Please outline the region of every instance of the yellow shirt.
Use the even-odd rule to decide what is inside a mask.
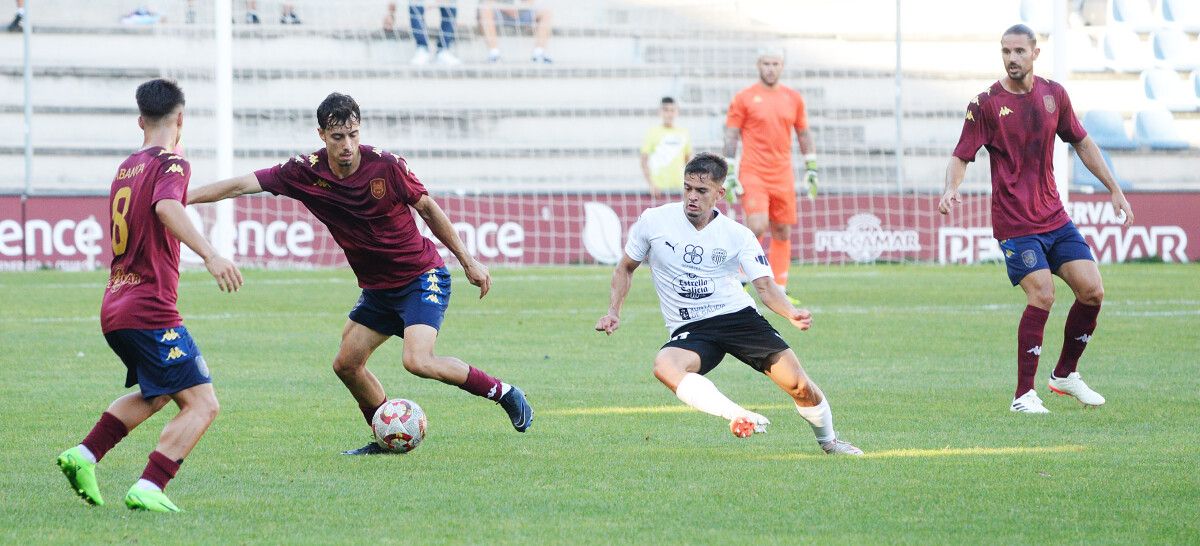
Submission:
[[[685,161],[691,150],[689,134],[687,130],[677,127],[667,127],[659,125],[648,130],[640,151],[648,156],[647,160],[653,184],[656,188],[668,190],[680,190],[683,182],[683,172]]]

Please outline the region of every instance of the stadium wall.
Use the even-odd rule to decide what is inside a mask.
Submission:
[[[851,263],[913,261],[964,264],[1001,259],[1000,251],[991,233],[986,195],[968,195],[952,217],[944,218],[935,212],[937,196],[924,195],[852,196],[832,195],[801,203],[800,223],[793,241],[795,255],[808,263]],[[437,199],[448,212],[471,254],[491,265],[548,265],[614,263],[621,255],[625,235],[642,210],[665,201],[638,194],[587,193],[559,194],[439,195]],[[32,196],[23,202],[20,196],[0,196],[0,270],[62,269],[88,270],[106,267],[112,257],[106,196]],[[1200,239],[1200,192],[1130,194],[1137,216],[1136,226],[1123,228],[1105,194],[1073,194],[1068,211],[1101,262],[1108,263],[1155,257],[1171,263],[1200,260],[1200,245],[1189,243]],[[346,261],[325,228],[303,207],[291,200],[260,196],[237,200],[235,260],[244,266],[302,268],[339,267]],[[206,233],[213,229],[212,212],[188,207],[190,217]],[[185,247],[182,259],[185,265],[201,263]]]

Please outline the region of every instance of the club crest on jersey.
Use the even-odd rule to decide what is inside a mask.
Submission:
[[[1056,103],[1052,95],[1044,95],[1043,98],[1043,104],[1047,112],[1053,114],[1056,109]]]
[[[382,178],[375,178],[370,181],[370,189],[372,197],[378,200],[383,198],[386,193],[386,181]]]
[[[718,265],[722,263],[727,259],[728,255],[726,249],[717,248],[712,252],[711,259],[714,264]]]

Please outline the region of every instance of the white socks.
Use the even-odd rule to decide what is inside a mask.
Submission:
[[[160,492],[163,490],[158,486],[149,480],[143,479],[139,479],[139,480],[134,487],[144,490],[156,491]]]
[[[501,398],[505,395],[512,389],[512,385],[502,382],[501,383]]]
[[[818,405],[811,407],[804,407],[797,405],[796,410],[812,427],[817,440],[821,443],[825,443],[834,440],[836,436],[833,426],[833,421],[831,409],[826,398],[824,398]]]
[[[683,402],[689,406],[700,411],[729,420],[749,414],[749,412],[723,395],[710,380],[696,373],[687,373],[677,386],[675,394]]]
[[[93,464],[97,464],[97,459],[93,453],[85,446],[83,444],[79,444],[78,446],[81,454],[87,461]]]

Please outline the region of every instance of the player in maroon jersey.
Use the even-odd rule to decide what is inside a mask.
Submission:
[[[171,513],[179,510],[162,491],[219,412],[207,364],[183,323],[176,306],[181,241],[201,257],[222,291],[236,291],[244,281],[233,263],[219,255],[195,228],[183,209],[191,170],[187,161],[171,152],[178,143],[183,120],[184,95],[175,81],[155,79],[139,85],[136,95],[144,137],[143,147],[122,163],[112,183],[109,204],[113,261],[101,308],[101,326],[107,342],[127,367],[125,388],[138,384],[140,391],[114,400],[82,443],[63,452],[56,461],[78,495],[92,505],[104,504],[95,476],[96,463],[127,434],[174,399],[181,412],[166,425],[140,479],[128,492],[124,503],[130,508]]]
[[[434,355],[435,342],[450,298],[450,276],[432,241],[420,234],[412,210],[416,211],[432,232],[461,263],[468,281],[480,288],[481,299],[492,285],[488,269],[469,254],[448,218],[400,156],[359,143],[360,113],[357,103],[348,95],[332,92],[317,109],[318,134],[326,147],[310,154],[296,156],[276,166],[193,190],[189,195],[190,202],[203,203],[265,191],[299,200],[324,224],[343,251],[363,291],[343,330],[340,349],[333,363],[334,371],[354,396],[369,426],[376,410],[388,399],[377,377],[365,367],[369,355],[392,335],[404,340],[403,366],[418,377],[435,379],[499,403],[509,415],[513,428],[524,433],[534,414],[520,388],[502,382],[456,358]],[[343,452],[349,455],[382,453],[373,441],[362,448]]]
[[[1132,208],[1103,160],[1099,149],[1078,122],[1067,94],[1061,84],[1033,75],[1033,63],[1039,54],[1034,33],[1026,25],[1015,25],[1002,34],[1001,51],[1007,75],[970,101],[960,138],[947,169],[945,189],[937,208],[944,215],[960,200],[959,189],[968,163],[973,161],[980,146],[989,150],[993,192],[991,208],[994,235],[1004,253],[1010,282],[1023,288],[1028,302],[1019,324],[1017,340],[1018,380],[1011,411],[1029,413],[1048,413],[1033,387],[1047,317],[1054,300],[1054,274],[1064,279],[1077,298],[1066,319],[1064,342],[1059,361],[1049,380],[1049,388],[1058,394],[1073,396],[1087,406],[1100,406],[1106,399],[1088,387],[1076,370],[1078,361],[1093,334],[1104,293],[1102,279],[1090,249],[1066,213],[1057,190],[1053,174],[1053,150],[1055,134],[1072,145],[1086,167],[1108,188],[1114,208],[1124,213],[1124,226],[1132,225],[1134,218]]]

